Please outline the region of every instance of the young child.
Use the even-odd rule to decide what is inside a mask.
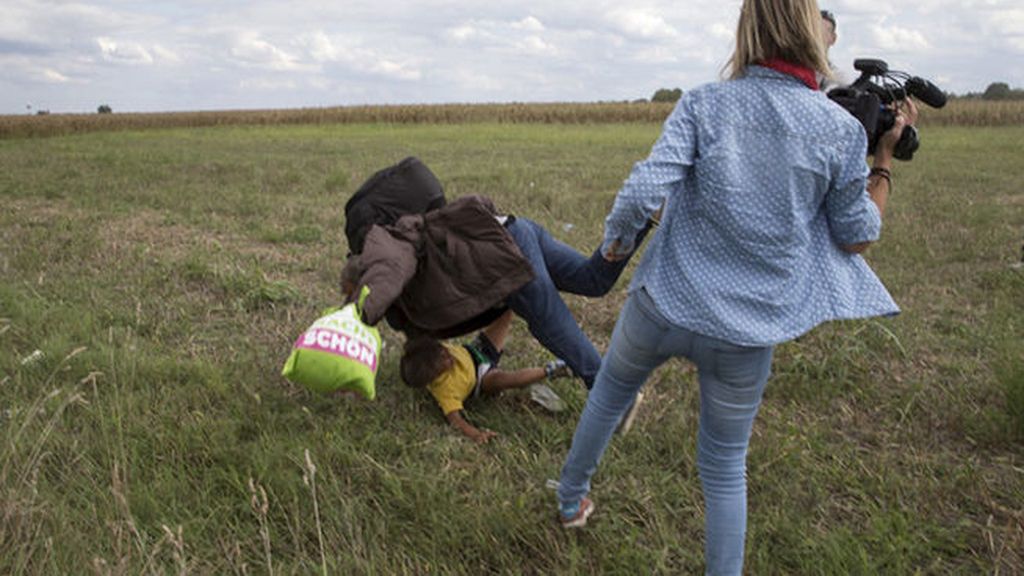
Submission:
[[[451,425],[477,443],[484,443],[497,434],[493,431],[477,428],[467,421],[462,413],[464,401],[470,397],[477,397],[482,393],[491,394],[510,389],[523,388],[542,380],[571,375],[568,368],[562,360],[551,361],[546,366],[507,371],[497,368],[513,315],[509,310],[479,333],[471,343],[461,345],[449,344],[428,336],[413,337],[406,342],[400,365],[401,378],[409,386],[415,388],[427,388],[434,397]]]

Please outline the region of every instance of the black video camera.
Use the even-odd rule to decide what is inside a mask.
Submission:
[[[868,135],[868,154],[874,154],[880,136],[892,128],[895,122],[895,111],[891,105],[912,96],[933,108],[942,108],[946,102],[946,95],[928,80],[899,71],[890,71],[886,62],[876,59],[857,59],[854,63],[854,68],[861,72],[861,76],[849,86],[831,90],[827,96],[840,105],[860,121]],[[920,143],[916,128],[908,125],[903,130],[894,150],[894,157],[901,160],[911,160]]]

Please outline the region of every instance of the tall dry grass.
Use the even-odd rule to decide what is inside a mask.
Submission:
[[[42,137],[101,131],[246,125],[340,124],[359,123],[418,124],[448,124],[484,122],[546,124],[644,123],[663,121],[674,106],[670,103],[634,102],[596,103],[522,103],[364,106],[269,110],[245,110],[108,114],[52,114],[40,116],[0,116],[0,139]],[[988,101],[958,98],[939,111],[922,107],[920,125],[937,125],[1003,126],[1024,124],[1024,101]]]
[[[364,106],[275,110],[245,110],[112,114],[52,114],[40,116],[0,116],[0,138],[40,137],[98,131],[241,125],[347,124],[354,123],[425,124],[449,124],[487,122],[510,123],[576,124],[627,122],[661,122],[673,108],[670,103],[541,103],[412,105]]]
[[[993,101],[967,98],[950,100],[943,109],[932,109],[926,106],[919,106],[920,110],[919,123],[923,125],[942,126],[984,126],[991,127],[1024,125],[1024,100],[1008,101]]]

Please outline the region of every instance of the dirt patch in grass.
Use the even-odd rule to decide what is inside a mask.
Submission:
[[[288,282],[304,294],[315,295],[334,287],[326,285],[315,260],[317,251],[306,246],[301,249],[287,244],[270,244],[229,232],[210,230],[170,221],[161,213],[153,210],[140,210],[126,217],[110,222],[99,231],[102,246],[107,247],[106,258],[114,260],[142,250],[144,255],[162,261],[182,263],[194,258],[200,258],[211,266],[220,268],[257,269],[270,280]]]
[[[1005,195],[996,196],[993,200],[996,205],[1003,206],[1024,206],[1024,195],[1020,194],[1009,194]]]
[[[262,260],[280,260],[282,255],[277,251],[264,246],[256,245],[237,235],[189,226],[169,221],[158,211],[142,209],[123,218],[109,222],[100,232],[101,241],[114,252],[137,248],[141,246],[147,251],[152,251],[156,256],[173,261],[183,260],[198,250],[212,256],[219,254],[234,255],[241,257],[256,257]]]

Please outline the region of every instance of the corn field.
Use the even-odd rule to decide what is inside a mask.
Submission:
[[[243,125],[276,125],[374,123],[407,124],[446,124],[490,122],[505,123],[580,124],[661,122],[671,111],[673,104],[645,102],[612,102],[608,103],[528,103],[489,104],[397,105],[334,107],[276,110],[201,111],[149,113],[16,115],[0,116],[0,139],[42,137],[100,131]],[[988,101],[958,98],[939,111],[921,106],[920,125],[953,125],[996,126],[1024,124],[1024,101]]]

